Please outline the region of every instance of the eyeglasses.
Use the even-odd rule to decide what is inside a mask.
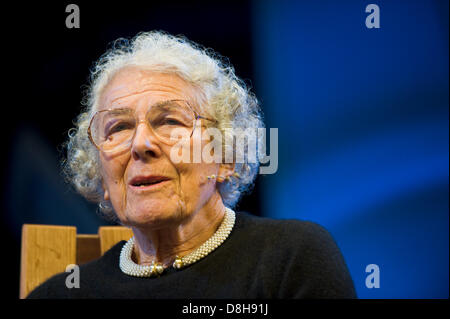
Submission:
[[[149,128],[159,140],[166,144],[173,145],[183,138],[192,136],[195,129],[197,120],[203,119],[216,122],[216,120],[200,116],[190,105],[186,100],[169,100],[160,102],[150,106],[143,121],[139,121],[133,109],[127,108],[113,108],[99,111],[95,113],[90,122],[88,133],[89,138],[94,145],[100,150],[108,154],[121,152],[129,149],[135,136],[137,127],[140,122],[145,122]]]

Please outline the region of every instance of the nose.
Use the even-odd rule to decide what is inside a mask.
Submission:
[[[148,126],[145,121],[142,121],[137,124],[135,135],[131,147],[131,152],[133,159],[146,161],[154,157],[159,157],[161,154],[161,150],[157,138]]]

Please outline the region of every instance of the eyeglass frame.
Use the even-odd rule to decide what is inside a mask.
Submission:
[[[192,131],[190,137],[191,138],[194,132],[196,127],[195,122],[200,119],[204,119],[217,123],[217,120],[202,116],[196,111],[194,109],[187,100],[179,99],[172,99],[170,100],[162,101],[151,105],[146,112],[146,119],[149,112],[153,106],[159,103],[176,102],[185,102],[194,115],[194,123]],[[110,111],[122,109],[127,109],[125,108],[110,108],[104,110],[96,111],[92,117],[89,123],[88,131],[88,135],[89,139],[94,146],[100,151],[105,152],[97,145],[93,139],[92,134],[91,128],[93,121],[97,114]],[[164,143],[161,139],[157,133],[155,133],[153,127],[150,125],[148,125],[152,132],[160,141]],[[137,129],[137,125],[143,121],[138,121],[132,137],[130,141],[134,139]]]

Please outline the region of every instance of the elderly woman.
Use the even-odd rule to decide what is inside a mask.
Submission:
[[[55,275],[33,291],[28,298],[356,298],[353,283],[339,249],[327,231],[312,222],[274,220],[232,211],[241,195],[251,187],[258,171],[258,163],[247,161],[219,161],[193,160],[195,144],[204,147],[211,140],[203,132],[212,127],[226,134],[236,132],[233,140],[239,138],[238,128],[263,128],[261,112],[257,100],[235,74],[233,68],[215,53],[185,39],[160,32],[139,33],[132,41],[119,42],[98,61],[93,71],[84,110],[78,118],[77,126],[69,135],[66,171],[78,191],[88,199],[98,202],[105,215],[132,229],[134,236],[127,242],[121,241],[98,259],[80,266],[80,287],[70,289],[65,286],[66,273]],[[232,149],[235,159],[239,154],[237,148],[224,139],[223,149]],[[187,151],[189,160],[176,160],[182,151]]]

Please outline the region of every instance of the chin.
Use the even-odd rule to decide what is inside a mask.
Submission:
[[[124,214],[125,223],[129,226],[153,228],[163,228],[175,224],[180,224],[183,216],[181,208],[166,200],[163,202],[158,201],[142,202],[137,205],[127,205],[129,206]]]

